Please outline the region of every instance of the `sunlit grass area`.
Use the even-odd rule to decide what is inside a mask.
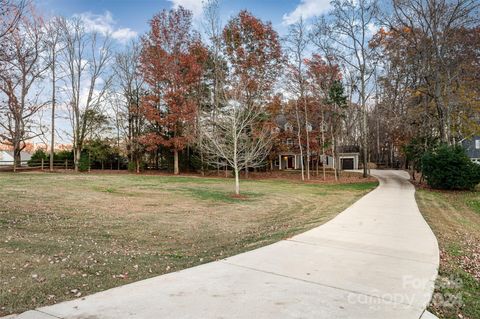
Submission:
[[[0,174],[0,315],[19,312],[36,307],[82,296],[138,280],[182,269],[222,258],[274,242],[312,228],[326,222],[376,186],[375,181],[343,184],[307,184],[279,179],[271,180],[242,180],[242,198],[232,197],[232,180],[224,178],[174,177],[170,176],[70,174],[23,173],[19,174]]]

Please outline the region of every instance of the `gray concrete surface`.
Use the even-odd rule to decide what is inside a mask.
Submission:
[[[152,278],[91,295],[87,297],[42,308],[19,315],[18,319],[49,319],[54,318],[73,319],[172,318],[307,318],[344,319],[417,319],[421,317],[431,297],[439,263],[439,253],[436,239],[421,215],[414,199],[414,188],[408,181],[408,174],[400,171],[372,171],[373,175],[379,178],[380,186],[365,196],[328,223],[292,238],[223,260]]]
[[[438,317],[427,311],[425,311],[422,316],[421,319],[438,319]]]

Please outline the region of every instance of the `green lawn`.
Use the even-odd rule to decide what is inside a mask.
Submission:
[[[433,300],[429,310],[440,318],[449,319],[480,319],[480,192],[445,192],[425,190],[418,190],[416,197],[421,211],[438,239],[441,252],[441,258],[439,275]]]
[[[282,180],[249,180],[241,182],[244,199],[231,197],[232,179],[134,175],[122,174],[116,175],[23,173],[18,174],[0,174],[0,316],[82,296],[138,280],[219,259],[277,241],[312,228],[327,221],[377,185],[372,182],[362,182],[361,178],[354,184],[304,184],[299,182]]]

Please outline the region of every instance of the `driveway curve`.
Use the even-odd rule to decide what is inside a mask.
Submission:
[[[382,319],[416,319],[421,317],[431,297],[439,263],[439,253],[436,238],[419,212],[414,196],[415,189],[408,181],[408,174],[400,171],[371,171],[380,181],[380,186],[362,198],[326,224],[286,240],[229,258],[119,287],[78,299],[24,313],[16,318],[112,319],[131,318],[269,318]]]

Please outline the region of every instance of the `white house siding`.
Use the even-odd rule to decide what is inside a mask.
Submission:
[[[10,155],[10,152],[4,151],[0,151],[0,166],[11,166],[13,163],[13,156]]]
[[[14,161],[13,152],[9,151],[0,151],[0,166],[12,166]],[[31,159],[31,154],[30,154],[26,152],[21,152],[21,165],[26,167],[27,163],[26,162]]]

